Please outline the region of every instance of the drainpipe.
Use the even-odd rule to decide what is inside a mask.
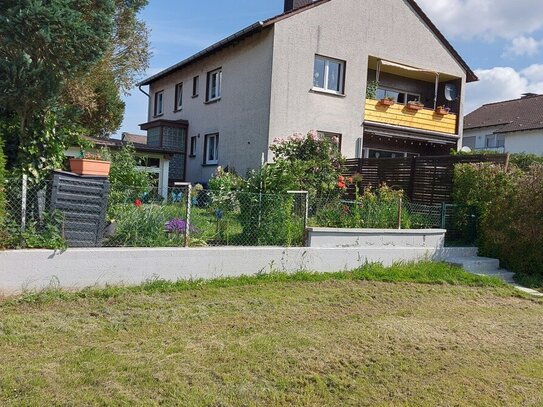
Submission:
[[[149,99],[150,95],[151,94],[149,94],[142,89],[142,85],[140,83],[138,86],[139,91],[146,95]]]

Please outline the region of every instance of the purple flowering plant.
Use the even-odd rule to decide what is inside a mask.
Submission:
[[[172,233],[179,233],[177,234],[185,233],[187,226],[187,224],[186,220],[179,218],[174,218],[169,221],[165,224],[165,228],[167,232]],[[196,228],[191,224],[188,225],[190,233],[194,233],[198,231],[198,229]]]

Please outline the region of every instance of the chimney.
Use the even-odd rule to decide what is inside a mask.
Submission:
[[[293,10],[307,5],[312,3],[316,1],[317,0],[285,0],[284,5],[284,12],[288,12]]]
[[[523,93],[521,98],[524,99],[536,97],[536,96],[540,96],[539,94],[533,93]]]

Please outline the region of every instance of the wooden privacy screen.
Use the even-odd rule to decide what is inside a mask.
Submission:
[[[360,174],[362,179],[359,185],[362,189],[369,187],[376,188],[383,183],[395,189],[403,189],[410,202],[432,205],[438,203],[450,203],[452,200],[454,164],[488,162],[501,165],[507,165],[509,158],[508,154],[487,155],[478,155],[438,156],[399,158],[379,158],[347,159],[345,166],[345,176]],[[354,189],[352,185],[348,190],[347,195],[349,199],[354,199]]]

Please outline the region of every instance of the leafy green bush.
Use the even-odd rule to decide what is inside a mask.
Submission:
[[[534,274],[543,274],[543,164],[532,164],[525,172],[514,166],[507,172],[504,167],[488,164],[462,164],[455,167],[454,200],[464,208],[475,208],[479,216],[478,223],[479,230],[478,243],[481,255],[499,258],[503,266],[517,273]]]
[[[4,144],[3,140],[0,136],[0,226],[3,221],[5,216],[6,204],[6,178],[5,169],[6,163],[4,154],[3,150]]]
[[[311,225],[322,227],[353,228],[397,228],[400,200],[402,198],[401,225],[402,229],[421,228],[432,226],[426,215],[411,213],[409,204],[405,198],[402,190],[393,190],[384,183],[380,188],[373,190],[367,187],[361,196],[357,191],[354,201],[344,201],[336,199],[322,198],[315,199],[311,211],[312,216],[310,220]]]
[[[510,164],[514,165],[518,168],[524,171],[529,171],[531,164],[543,164],[543,156],[539,156],[534,154],[520,153],[510,154]]]
[[[142,195],[150,190],[152,183],[150,174],[137,170],[137,159],[135,149],[131,143],[127,143],[118,151],[109,153],[111,158],[111,167],[109,177],[110,184],[109,203],[110,209],[118,204],[124,204],[135,200],[142,197]]]

